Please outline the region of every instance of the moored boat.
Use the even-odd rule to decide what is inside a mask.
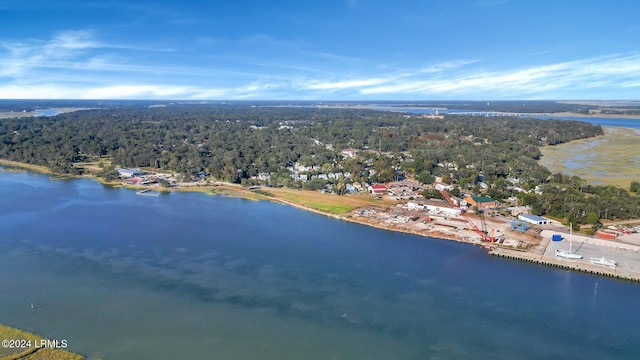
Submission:
[[[574,254],[572,250],[572,225],[570,222],[570,228],[569,247],[569,251],[557,249],[555,252],[555,256],[567,259],[582,259],[583,257],[582,255]]]
[[[568,259],[582,259],[583,257],[582,255],[574,254],[570,252],[563,250],[556,250],[555,255],[556,257],[560,257]]]
[[[607,259],[603,257],[599,258],[590,258],[590,262],[593,264],[603,265],[609,267],[614,267],[614,269],[617,265],[617,262],[611,259]]]

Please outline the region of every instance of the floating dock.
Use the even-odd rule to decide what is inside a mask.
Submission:
[[[152,196],[156,197],[160,195],[160,192],[149,190],[151,189],[145,189],[136,192],[136,195],[148,196]]]

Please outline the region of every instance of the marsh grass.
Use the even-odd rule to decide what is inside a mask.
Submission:
[[[637,182],[640,178],[640,129],[636,129],[613,127],[604,127],[605,135],[594,138],[575,141],[565,144],[541,148],[543,156],[539,163],[554,173],[560,172],[566,174],[579,176],[593,184],[604,185],[612,185],[628,189],[632,180]]]

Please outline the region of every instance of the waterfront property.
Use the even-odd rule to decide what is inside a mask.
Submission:
[[[140,171],[140,169],[134,169],[116,168],[115,170],[117,171],[119,176],[125,179],[136,177],[144,175],[144,172]]]

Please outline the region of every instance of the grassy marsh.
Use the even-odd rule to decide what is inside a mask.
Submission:
[[[543,156],[539,163],[554,173],[559,172],[580,177],[594,184],[619,186],[628,189],[632,180],[640,180],[640,129],[613,127],[604,127],[605,135],[594,138],[580,140],[560,145],[545,147],[541,149]]]

